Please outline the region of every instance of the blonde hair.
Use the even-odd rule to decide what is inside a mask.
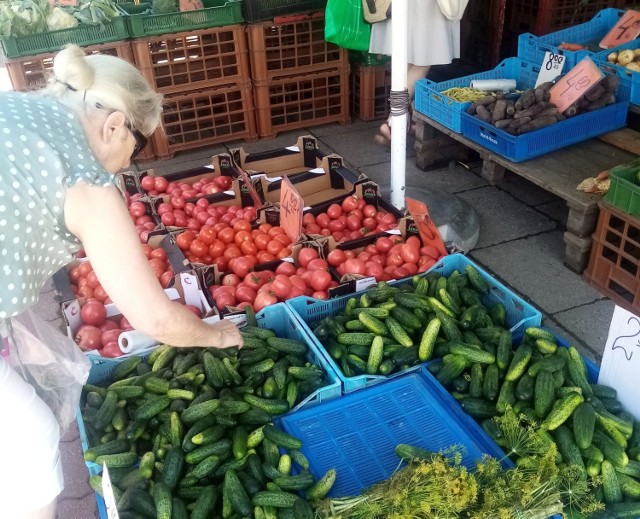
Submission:
[[[46,88],[41,93],[76,104],[87,103],[99,104],[102,108],[115,110],[123,112],[131,126],[148,136],[159,126],[162,109],[162,96],[153,90],[139,71],[131,64],[120,58],[104,54],[85,55],[82,49],[74,45],[68,45],[55,56],[53,66],[53,73]]]

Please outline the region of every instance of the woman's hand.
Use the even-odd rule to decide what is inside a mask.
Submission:
[[[242,348],[243,344],[243,338],[239,331],[238,327],[232,322],[228,320],[223,319],[211,325],[213,327],[219,332],[220,338],[217,344],[210,345],[219,348],[224,348],[235,347]]]

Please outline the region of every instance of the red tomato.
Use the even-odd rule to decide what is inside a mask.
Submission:
[[[327,259],[328,263],[332,266],[336,267],[341,264],[345,262],[347,258],[345,252],[340,249],[334,249],[328,254]]]
[[[343,210],[346,212],[349,212],[357,208],[358,202],[358,201],[357,197],[353,196],[348,196],[343,200],[341,205]]]
[[[77,267],[79,271],[80,277],[86,277],[93,269],[91,263],[87,261],[82,263]]]
[[[195,305],[190,304],[186,304],[185,307],[186,308],[199,318],[203,317],[202,316],[202,312],[200,308]]]
[[[283,247],[283,244],[279,241],[272,239],[267,245],[266,250],[270,255],[276,256],[280,251]]]
[[[383,277],[384,271],[382,264],[375,261],[368,261],[365,265],[366,271],[366,275],[374,277],[378,281]]]
[[[376,240],[375,245],[376,249],[380,252],[383,253],[387,253],[393,246],[393,242],[390,238],[386,237],[381,237]]]
[[[144,203],[137,201],[136,202],[132,202],[129,207],[129,212],[133,218],[138,218],[145,215],[146,213],[146,207]]]
[[[209,245],[208,252],[210,256],[214,259],[222,256],[226,248],[226,244],[219,239],[215,239],[211,245]]]
[[[412,275],[417,273],[418,271],[418,266],[414,263],[405,263],[402,267],[409,271],[409,274]]]
[[[336,219],[342,215],[343,213],[343,209],[341,205],[337,204],[332,204],[328,207],[327,211],[327,215],[332,219]]]
[[[102,346],[101,338],[102,332],[99,327],[88,324],[83,324],[78,330],[73,340],[79,345],[81,349],[92,350],[99,348]]]
[[[359,259],[347,259],[344,264],[344,269],[345,273],[357,274],[361,275],[365,275],[366,271],[365,262]]]
[[[375,218],[377,215],[378,211],[376,207],[372,205],[368,204],[366,204],[362,211],[365,218]]]
[[[255,299],[254,304],[254,308],[256,312],[261,310],[266,307],[277,303],[277,298],[265,291],[265,292],[258,293]]]
[[[377,223],[375,219],[373,218],[365,218],[362,220],[362,224],[363,228],[365,228],[369,231],[373,231],[377,228]]]
[[[398,268],[395,271],[395,275],[396,279],[399,279],[404,278],[410,275],[410,271],[403,266]]]
[[[393,268],[399,267],[405,263],[400,253],[393,252],[389,252],[391,253],[388,253],[385,259],[385,265],[395,267]]]
[[[172,213],[174,209],[172,205],[167,202],[163,202],[158,205],[156,209],[156,213],[160,216],[167,213]]]
[[[101,342],[103,347],[107,345],[107,343],[118,340],[119,335],[121,334],[123,330],[118,328],[115,328],[110,330],[104,331],[101,336]]]
[[[240,279],[244,279],[249,273],[253,267],[253,265],[248,258],[241,256],[234,258],[229,261],[229,266],[232,270]]]
[[[259,272],[253,272],[246,276],[244,280],[244,284],[250,288],[257,290],[266,282],[263,278]]]
[[[115,358],[120,357],[123,353],[120,348],[117,341],[111,341],[104,346],[100,351],[101,356],[108,358]]]
[[[311,213],[304,213],[303,215],[302,224],[305,226],[309,225],[314,224],[316,223],[316,219],[314,215]]]
[[[276,274],[282,274],[287,276],[291,276],[295,274],[296,270],[295,266],[291,262],[287,261],[282,261],[278,266],[275,271]]]
[[[385,224],[383,223],[394,225],[394,227],[397,223],[397,219],[394,215],[390,213],[386,213],[386,215],[385,213],[379,222]]]
[[[362,223],[361,219],[354,215],[349,215],[346,220],[346,226],[350,231],[354,231],[358,230],[362,227]]]
[[[218,239],[227,244],[233,243],[234,241],[235,235],[235,231],[230,227],[226,227],[224,228],[218,232]]]
[[[236,298],[239,302],[245,302],[252,303],[255,299],[257,294],[256,290],[253,289],[245,285],[241,285],[237,287],[235,294]]]
[[[103,303],[95,299],[86,302],[80,309],[80,317],[84,323],[95,326],[99,326],[105,322],[106,318],[106,309]]]
[[[140,179],[140,184],[142,188],[146,191],[153,190],[155,189],[155,178],[151,176],[147,175]]]
[[[276,260],[277,259],[274,255],[269,253],[266,251],[259,251],[256,256],[259,264],[266,263]]]
[[[216,306],[221,309],[227,306],[235,306],[237,302],[236,298],[234,294],[230,292],[221,292],[215,299]]]
[[[191,242],[196,238],[195,232],[187,230],[177,235],[176,240],[176,244],[181,250],[186,251],[190,249]]]
[[[366,205],[366,201],[363,199],[358,199],[356,208],[362,210]]]
[[[328,298],[328,293],[325,291],[316,291],[312,293],[311,297],[316,299],[325,300]]]
[[[231,244],[226,247],[224,251],[223,256],[225,259],[230,260],[234,258],[238,258],[243,255],[239,247],[234,244]]]
[[[275,295],[282,299],[287,299],[290,295],[292,284],[288,276],[281,274],[277,274],[271,284],[271,288]]]
[[[163,272],[160,277],[159,279],[160,283],[163,288],[168,288],[169,284],[170,283],[174,276],[174,272],[172,270],[168,270],[164,272]]]
[[[100,281],[99,281],[95,272],[96,271],[92,271],[87,275],[86,280],[86,285],[90,287],[95,290],[96,287],[100,285]]]
[[[119,328],[118,324],[114,321],[110,319],[108,319],[98,327],[100,328],[100,329],[103,333],[107,331],[115,329],[119,329]]]
[[[193,255],[201,258],[208,253],[208,246],[204,242],[199,239],[194,239],[190,245],[189,250]]]
[[[425,262],[421,262],[418,266],[418,272],[424,272],[428,270],[434,265],[436,264],[436,260],[432,258],[428,258]]]
[[[360,252],[357,257],[359,259],[365,262],[369,261],[372,255],[368,252],[366,250],[361,252]]]
[[[331,221],[329,217],[326,213],[320,213],[316,218],[316,224],[322,229],[324,229],[328,228],[329,222]]]
[[[290,277],[290,280],[293,286],[303,291],[307,289],[307,285],[301,275],[296,274]]]
[[[154,185],[155,190],[159,192],[159,193],[166,192],[167,186],[168,188],[169,183],[167,179],[163,177],[155,177],[155,187]]]
[[[241,279],[237,274],[233,273],[229,274],[226,274],[226,275],[222,277],[221,282],[222,286],[227,286],[234,287],[238,285],[241,281]]]
[[[332,280],[330,273],[324,270],[320,270],[318,271],[313,271],[313,275],[310,281],[310,286],[316,291],[326,291],[329,287]]]
[[[237,230],[234,239],[235,244],[239,246],[245,241],[252,241],[252,237],[250,232],[246,230]]]
[[[299,251],[298,260],[301,266],[306,268],[311,260],[319,258],[318,252],[316,249],[309,247],[304,247]]]
[[[401,246],[400,254],[405,263],[413,263],[417,264],[419,257],[419,249],[410,243],[408,242]]]
[[[307,269],[312,271],[319,270],[324,270],[328,269],[329,265],[327,261],[323,259],[319,258],[317,258],[309,261],[307,265]]]
[[[440,253],[436,247],[431,245],[426,245],[420,248],[420,255],[423,256],[427,256],[436,260],[440,259]]]
[[[176,212],[175,210],[174,214],[175,222],[175,226],[178,227],[186,227],[188,222],[188,218],[185,214]]]
[[[85,285],[86,286],[79,286],[77,293],[78,297],[84,298],[87,299],[94,297],[94,291],[90,287]]]
[[[255,244],[252,240],[246,240],[241,243],[240,248],[241,251],[243,255],[248,256],[254,256],[257,254],[258,250],[257,246]]]
[[[79,267],[73,267],[69,272],[69,278],[72,284],[77,284],[78,280],[82,277],[81,274]]]

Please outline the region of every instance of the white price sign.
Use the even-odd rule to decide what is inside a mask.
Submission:
[[[599,373],[598,383],[610,386],[617,390],[617,396],[624,409],[632,414],[637,418],[640,417],[640,403],[637,392],[637,380],[640,369],[640,318],[632,313],[616,305],[613,315]]]
[[[119,519],[119,516],[113,491],[112,485],[110,480],[109,473],[107,466],[103,464],[102,484],[103,494],[107,512],[108,519]]]
[[[565,56],[547,51],[545,54],[538,77],[535,84],[536,87],[543,83],[553,81],[562,74],[562,72],[565,62]]]

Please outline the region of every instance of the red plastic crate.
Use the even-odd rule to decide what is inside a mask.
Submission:
[[[606,202],[600,202],[600,213],[596,230],[593,236],[593,241],[589,263],[584,275],[592,287],[611,299],[617,304],[637,313],[640,309],[640,219],[624,213]]]
[[[171,158],[175,152],[192,149],[237,139],[256,140],[256,132],[252,89],[249,83],[219,86],[195,91],[167,95],[164,100],[163,125],[152,137],[154,149],[159,159]]]
[[[166,94],[188,91],[200,88],[209,88],[213,85],[223,85],[249,81],[249,58],[243,26],[239,25],[228,26],[141,39],[132,41],[132,49],[136,65],[158,92]]]
[[[348,66],[348,51],[324,40],[324,31],[325,21],[323,17],[276,24],[270,22],[254,24],[246,26],[250,57],[252,80],[265,80],[286,74],[302,74],[308,72],[314,72],[323,68],[343,68]]]
[[[389,100],[391,88],[391,69],[390,64],[371,67],[356,65],[352,67],[351,74],[351,89],[350,94],[352,113],[362,120],[367,121],[386,117],[389,112],[390,106]]]
[[[509,3],[505,26],[508,29],[516,33],[529,32],[539,36],[589,21],[602,9],[613,7],[619,7],[621,0],[592,0],[585,2],[578,0],[514,0]]]
[[[6,60],[5,63],[13,89],[17,91],[27,91],[36,90],[46,86],[47,80],[52,69],[53,65],[53,59],[57,53],[47,53],[28,57]],[[115,42],[89,46],[83,48],[87,54],[97,54],[95,53],[107,54],[119,57],[130,63],[134,64],[130,42],[128,41]]]
[[[346,124],[350,121],[349,102],[349,67],[342,69],[336,69],[298,75],[279,77],[254,83],[254,92],[258,133],[259,138],[273,138],[278,132],[336,122]]]

